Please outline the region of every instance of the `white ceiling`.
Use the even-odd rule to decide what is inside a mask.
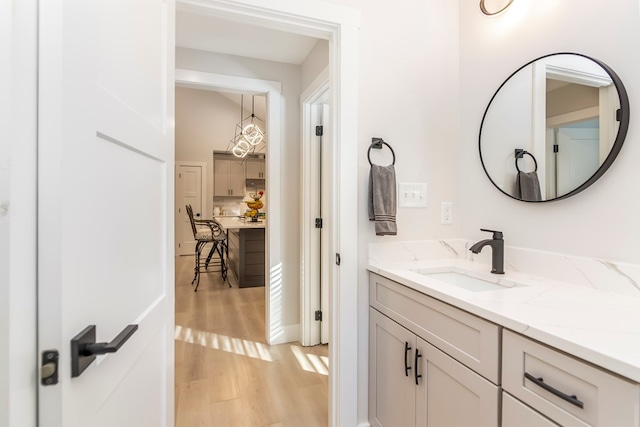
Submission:
[[[235,21],[226,20],[219,17],[178,9],[176,13],[176,46],[265,60],[281,62],[297,65],[301,64],[315,45],[318,39],[310,37],[266,28]]]

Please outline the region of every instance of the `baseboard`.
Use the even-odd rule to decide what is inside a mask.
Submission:
[[[363,422],[365,423],[361,423],[356,426],[358,427],[371,427],[370,423],[368,422]]]
[[[272,331],[270,335],[271,339],[270,345],[274,345],[292,342],[298,342],[300,339],[300,324],[299,324],[277,326],[277,329]]]

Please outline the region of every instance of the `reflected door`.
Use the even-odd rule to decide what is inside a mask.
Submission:
[[[556,170],[557,196],[561,196],[573,190],[589,179],[599,168],[599,128],[559,128],[557,134],[557,140],[558,150],[556,156],[557,163]]]

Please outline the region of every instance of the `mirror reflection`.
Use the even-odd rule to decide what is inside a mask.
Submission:
[[[498,189],[516,199],[535,202],[566,198],[585,189],[601,176],[614,160],[623,142],[628,125],[628,99],[621,82],[615,73],[599,61],[577,54],[550,54],[523,66],[504,82],[493,97],[484,115],[480,131],[480,151],[482,164],[489,178]]]

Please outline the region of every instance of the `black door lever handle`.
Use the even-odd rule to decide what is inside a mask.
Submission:
[[[86,344],[80,349],[82,356],[101,355],[108,353],[113,353],[119,350],[119,349],[133,334],[138,329],[138,325],[128,325],[125,329],[118,334],[110,343],[100,343]]]
[[[122,346],[135,332],[138,328],[138,325],[129,325],[121,332],[109,343],[104,342],[96,343],[96,325],[90,325],[74,337],[71,341],[71,349],[72,377],[77,377],[96,359],[96,355],[101,355],[118,351]]]

